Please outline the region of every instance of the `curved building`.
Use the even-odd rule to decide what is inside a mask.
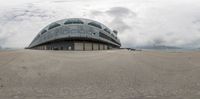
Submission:
[[[42,29],[34,39],[31,43],[28,48],[30,49],[49,50],[104,50],[116,48],[120,48],[121,44],[120,41],[117,36],[117,31],[115,30],[113,31],[104,25],[96,21],[80,18],[71,18],[69,19],[65,19],[54,22]]]

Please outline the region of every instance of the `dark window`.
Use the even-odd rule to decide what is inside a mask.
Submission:
[[[111,36],[115,38],[116,39],[117,39],[116,35],[115,37],[114,34],[111,34]]]
[[[99,32],[99,36],[103,38],[113,42],[120,45],[117,41],[113,39],[101,32]]]
[[[112,31],[116,34],[118,34],[118,31],[114,30]]]
[[[73,24],[73,22],[67,21],[63,24]]]
[[[35,38],[39,38],[41,36],[39,35]]]
[[[54,23],[49,26],[49,30],[57,27],[61,25],[57,23]]]
[[[113,36],[115,35],[111,34],[112,37],[115,37]]]
[[[106,28],[103,30],[109,33],[111,33],[111,30],[107,28]]]
[[[70,24],[84,24],[84,22],[80,20],[74,20],[76,19],[72,20],[69,20],[65,21],[64,25],[65,23],[65,25]]]
[[[118,42],[113,39],[111,39],[112,42],[116,42],[115,43],[120,45]]]
[[[103,33],[101,32],[99,32],[99,36],[103,38],[111,41],[111,38]]]
[[[97,23],[93,22],[91,22],[87,24],[101,29],[102,29],[101,25]]]
[[[42,34],[46,33],[48,31],[46,30],[42,30],[41,33]]]

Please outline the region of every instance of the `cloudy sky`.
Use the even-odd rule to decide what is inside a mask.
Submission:
[[[78,18],[87,18],[95,20],[100,22],[106,25],[112,29],[115,29],[119,31],[119,37],[122,43],[123,47],[149,46],[156,45],[174,46],[181,47],[186,47],[195,48],[200,47],[200,0],[0,0],[0,47],[23,48],[28,46],[33,39],[41,29],[52,22],[62,19],[75,17]]]

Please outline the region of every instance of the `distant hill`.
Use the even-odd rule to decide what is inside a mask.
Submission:
[[[139,48],[146,49],[183,49],[179,47],[169,46],[160,45],[158,46],[144,46]]]
[[[16,50],[13,48],[4,48],[0,46],[0,50]]]

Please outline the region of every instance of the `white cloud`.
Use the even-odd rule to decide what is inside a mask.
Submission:
[[[130,47],[148,45],[167,45],[172,46],[195,47],[200,47],[200,21],[199,23],[200,17],[200,0],[114,0],[116,1],[110,0],[49,0],[5,0],[0,0],[0,45],[6,47],[17,47],[22,48],[28,45],[37,33],[44,27],[54,21],[66,18],[75,17],[80,17],[93,19],[105,24],[112,29],[117,29],[119,32],[119,37],[124,47]]]

